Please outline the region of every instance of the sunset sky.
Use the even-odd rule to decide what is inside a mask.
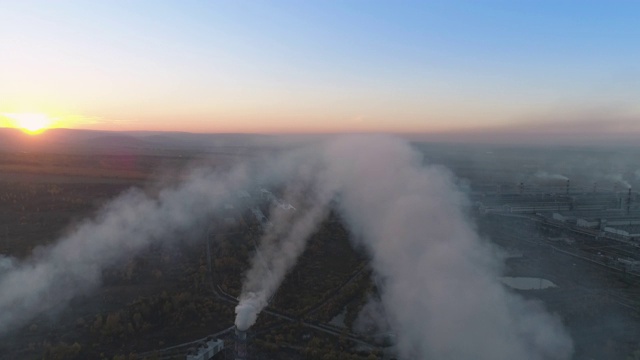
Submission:
[[[0,1],[0,127],[13,127],[20,116],[44,116],[52,127],[116,130],[163,130],[197,132],[372,132],[428,133],[556,127],[558,131],[623,132],[640,132],[640,1],[327,1],[33,1]]]

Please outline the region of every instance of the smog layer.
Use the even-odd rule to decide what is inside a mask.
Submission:
[[[272,217],[245,278],[235,325],[243,329],[250,328],[304,248],[306,241],[329,211],[336,211],[348,228],[354,243],[368,252],[375,275],[380,280],[381,296],[391,327],[396,333],[400,355],[407,358],[466,359],[569,359],[572,354],[572,341],[560,321],[539,303],[526,300],[506,289],[499,281],[501,264],[490,244],[479,237],[465,212],[467,203],[452,174],[443,167],[423,164],[423,158],[404,141],[387,136],[348,136],[297,149],[253,163],[246,163],[224,171],[202,168],[192,172],[179,184],[163,189],[156,196],[135,190],[127,192],[103,208],[99,215],[80,224],[77,229],[46,248],[40,248],[27,260],[3,259],[0,275],[0,332],[7,333],[22,326],[34,317],[66,304],[77,295],[88,293],[101,284],[101,271],[129,254],[139,252],[151,243],[172,241],[173,234],[199,227],[227,203],[251,207],[237,196],[240,191],[262,186],[285,187],[285,200],[292,199],[303,205],[294,211],[282,209]]]

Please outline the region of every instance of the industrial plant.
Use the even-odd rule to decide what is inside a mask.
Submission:
[[[478,213],[503,227],[511,223],[515,230],[514,237],[526,238],[537,237],[538,244],[549,246],[613,269],[640,276],[640,213],[639,194],[630,188],[624,190],[616,188],[609,190],[596,188],[572,188],[570,180],[566,180],[564,189],[557,186],[529,186],[521,182],[516,188],[507,189],[499,188],[494,191],[477,191],[471,195]],[[532,229],[527,234],[523,234],[523,229]]]
[[[562,256],[567,262],[576,261],[586,262],[629,278],[640,278],[640,195],[631,189],[607,189],[595,186],[575,186],[567,179],[550,183],[482,184],[472,184],[469,196],[474,214],[481,229],[487,230],[496,243],[518,253],[520,258],[547,256]],[[253,359],[250,348],[260,352],[250,341],[253,336],[246,330],[234,326],[219,334],[217,339],[205,339],[196,346],[191,345],[186,354],[186,360],[234,359],[239,360]],[[243,191],[241,198],[249,203],[252,198],[259,199],[259,203],[248,208],[240,216],[236,208],[226,207],[227,213],[223,217],[241,218],[232,222],[226,221],[226,225],[251,222],[257,225],[261,232],[268,232],[274,225],[269,218],[271,209],[276,208],[280,211],[296,211],[296,207],[265,188],[261,188],[251,192]],[[389,352],[392,357],[395,334],[387,333],[383,342],[374,341],[366,335],[350,333],[350,329],[310,320],[270,308],[266,312],[283,321],[280,326],[296,321],[311,330],[324,332],[335,337],[344,336],[346,330],[354,344],[382,353]],[[538,280],[538,285],[529,289],[557,288],[563,285],[563,278],[542,271],[534,275],[546,277]],[[216,297],[231,304],[237,304],[239,299],[216,285],[214,293]],[[208,269],[212,271],[213,253],[207,240]],[[619,297],[617,301],[629,307],[635,306],[634,299]],[[176,354],[175,347],[169,350],[157,350],[154,354]],[[257,243],[252,243],[253,250],[261,257]],[[515,278],[509,278],[505,286],[517,286],[510,283]],[[216,237],[213,230],[210,238]]]

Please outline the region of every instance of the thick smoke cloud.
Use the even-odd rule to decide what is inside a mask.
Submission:
[[[167,241],[178,231],[200,226],[226,203],[233,202],[238,191],[251,189],[258,185],[286,187],[285,200],[293,204],[297,210],[276,207],[270,214],[271,226],[266,229],[244,283],[236,323],[242,329],[251,325],[304,249],[307,239],[320,224],[330,209],[337,211],[359,245],[370,253],[372,267],[382,282],[380,297],[390,325],[396,336],[401,357],[424,359],[568,359],[572,352],[571,340],[558,319],[547,313],[539,304],[527,301],[512,293],[499,283],[500,265],[489,246],[479,238],[465,214],[465,197],[457,188],[451,175],[443,168],[422,166],[422,157],[403,141],[385,136],[352,136],[334,139],[307,149],[294,151],[258,165],[240,166],[223,173],[201,170],[194,172],[182,184],[163,190],[156,196],[149,196],[139,191],[131,191],[105,207],[98,217],[85,222],[74,232],[25,261],[8,265],[10,269],[0,274],[0,333],[22,325],[35,316],[99,285],[102,270],[126,257],[141,251],[154,241]]]
[[[93,219],[85,221],[72,233],[59,241],[53,246],[37,251],[31,258],[19,263],[2,259],[4,271],[0,272],[0,334],[23,324],[39,314],[68,303],[73,297],[91,290],[101,283],[102,270],[124,258],[142,251],[152,242],[169,240],[178,231],[183,231],[205,220],[234,195],[237,189],[246,188],[252,177],[246,167],[238,167],[224,174],[203,170],[196,171],[181,185],[163,190],[153,198],[138,190],[127,192],[109,204]]]
[[[508,291],[499,281],[499,264],[490,247],[479,238],[464,213],[465,199],[448,172],[438,167],[423,167],[421,157],[403,142],[388,137],[348,137],[329,142],[305,162],[306,167],[315,162],[318,191],[324,194],[334,194],[338,210],[354,236],[370,253],[374,270],[384,281],[381,297],[391,324],[397,335],[400,355],[407,358],[462,359],[568,359],[572,352],[572,342],[559,320],[546,312],[539,304],[526,301]],[[247,305],[255,302],[254,292],[244,293],[238,309],[239,317],[248,317],[243,311],[259,309]],[[267,272],[261,272],[257,279],[250,275],[246,280],[253,284],[271,279]],[[278,250],[268,255],[276,259],[284,257],[290,267],[291,254]],[[252,268],[259,268],[257,256]]]
[[[534,303],[527,302],[505,289],[498,281],[499,267],[487,245],[480,240],[463,212],[465,201],[447,172],[439,168],[421,166],[421,158],[406,145],[389,138],[379,138],[372,142],[366,138],[337,141],[328,147],[324,158],[328,163],[326,176],[331,179],[340,195],[340,210],[347,223],[371,254],[373,268],[386,282],[381,296],[391,323],[397,334],[399,349],[405,357],[444,359],[565,359],[570,357],[572,350],[571,340],[559,321]]]

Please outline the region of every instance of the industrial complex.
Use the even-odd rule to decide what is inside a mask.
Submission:
[[[640,280],[640,195],[631,189],[606,189],[595,186],[572,187],[571,180],[560,183],[556,181],[550,184],[527,184],[522,182],[514,184],[475,184],[469,193],[473,211],[481,228],[488,231],[488,235],[500,245],[517,249],[521,257],[530,254],[553,253],[566,258],[568,262],[579,261],[627,277]],[[230,327],[214,336],[165,349],[159,349],[152,353],[162,359],[176,359],[197,360],[226,359],[245,360],[252,359],[250,342],[251,334],[236,327]],[[333,325],[312,322],[267,308],[266,312],[288,322],[295,322],[337,337],[346,335],[368,347],[367,339]],[[251,207],[247,213],[262,228],[270,225],[267,215],[259,207]],[[296,209],[265,189],[261,189],[258,195],[287,209]],[[233,304],[239,300],[216,285],[214,292],[218,298]],[[637,306],[635,298],[622,295],[615,299],[620,305],[630,308]],[[540,278],[538,288],[555,287],[554,282]],[[372,348],[381,349],[392,344],[371,344]],[[558,281],[552,275],[546,274],[548,278]]]
[[[584,258],[610,268],[640,275],[640,216],[639,195],[630,188],[624,191],[616,189],[608,191],[601,189],[573,189],[570,185],[570,181],[566,179],[566,186],[562,188],[545,186],[527,187],[521,183],[511,191],[475,191],[472,195],[476,210],[481,216],[496,219],[496,223],[513,224],[521,238],[523,229],[529,229],[525,238],[535,237],[539,242]]]

